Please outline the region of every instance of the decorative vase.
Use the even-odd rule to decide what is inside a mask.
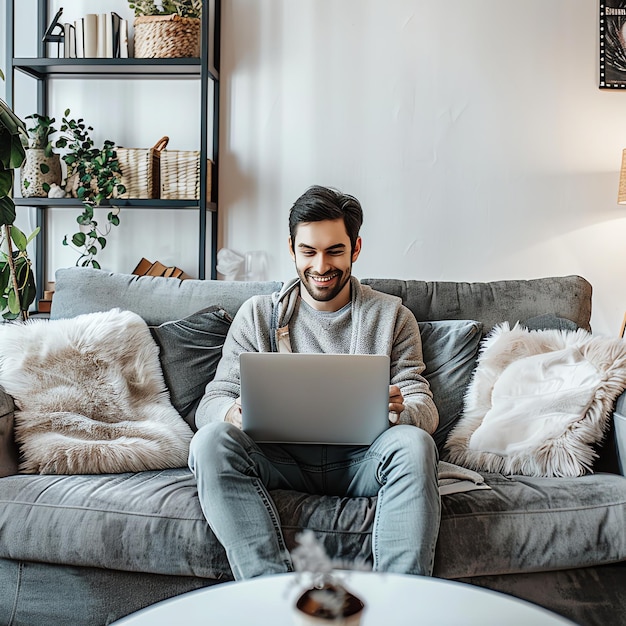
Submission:
[[[359,626],[365,606],[359,598],[339,585],[327,584],[320,588],[311,588],[302,593],[296,602],[294,614],[294,621],[297,626]]]
[[[20,185],[22,197],[26,198],[37,197],[47,197],[49,189],[52,184],[60,185],[62,180],[61,162],[59,154],[53,154],[47,157],[44,149],[38,148],[30,148],[26,150],[26,158],[20,170]]]

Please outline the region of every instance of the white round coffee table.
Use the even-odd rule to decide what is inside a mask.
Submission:
[[[499,626],[504,623],[508,626],[572,626],[573,622],[532,604],[504,594],[461,583],[426,577],[365,572],[348,572],[344,578],[346,586],[367,604],[361,626],[379,626],[384,623],[399,626],[431,625],[444,626]],[[249,626],[253,625],[294,626],[292,613],[295,600],[302,591],[294,573],[255,578],[247,581],[222,583],[166,600],[141,610],[115,622],[115,626],[162,626],[181,623],[187,626]]]

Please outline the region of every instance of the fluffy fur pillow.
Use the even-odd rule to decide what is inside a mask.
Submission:
[[[114,309],[107,312],[85,314],[72,319],[35,320],[22,324],[0,324],[0,385],[16,400],[15,434],[20,450],[20,471],[26,473],[65,474],[117,473],[185,466],[192,431],[170,403],[159,362],[158,349],[145,322],[135,313]]]
[[[445,447],[448,461],[476,470],[535,476],[580,476],[591,470],[595,458],[594,445],[601,441],[608,427],[609,416],[615,399],[626,387],[626,341],[607,337],[595,337],[584,330],[529,330],[517,325],[512,330],[506,322],[493,330],[483,343],[474,375],[466,393],[464,413],[449,437]]]

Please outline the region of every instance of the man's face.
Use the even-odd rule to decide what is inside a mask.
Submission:
[[[329,311],[339,310],[350,301],[350,280],[352,264],[358,258],[361,247],[361,238],[357,239],[354,251],[351,250],[351,243],[342,219],[303,223],[297,227],[295,241],[289,241],[291,254],[295,262],[297,272],[305,289],[300,293],[304,300],[315,309]]]

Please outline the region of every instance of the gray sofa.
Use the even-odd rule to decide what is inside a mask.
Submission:
[[[224,551],[207,526],[199,506],[193,475],[185,468],[129,474],[56,476],[17,474],[18,451],[12,436],[13,401],[2,393],[0,405],[0,625],[106,624],[161,599],[232,578]],[[442,518],[434,575],[507,592],[554,610],[580,624],[626,624],[626,468],[626,399],[619,397],[610,435],[601,445],[594,473],[580,478],[538,478],[484,474],[490,489],[442,496]],[[496,323],[519,321],[537,327],[556,316],[589,330],[592,290],[588,282],[577,276],[479,283],[432,282],[376,279],[362,281],[379,290],[400,295],[427,333],[429,322],[443,320],[474,320],[483,337]],[[206,307],[219,306],[233,315],[242,302],[253,294],[273,292],[279,284],[165,279],[115,274],[84,268],[58,270],[51,318],[64,318],[117,307],[137,312],[152,326],[187,317]],[[305,527],[314,529],[331,555],[345,559],[370,559],[370,533],[376,498],[337,498],[282,491],[274,493],[288,544],[293,547],[296,533]],[[459,409],[473,362],[461,378],[454,369],[437,382],[436,403],[450,419],[442,427],[449,430]],[[424,352],[428,374],[435,376],[437,355]]]

